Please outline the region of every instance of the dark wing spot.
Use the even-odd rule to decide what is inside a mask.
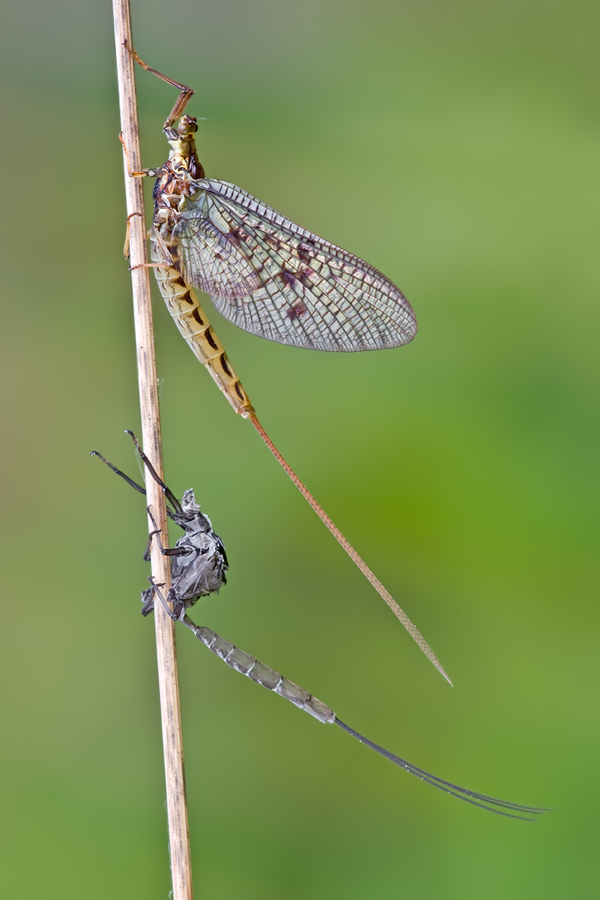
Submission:
[[[248,241],[248,236],[241,225],[238,226],[230,232],[229,236],[235,240],[245,243]]]
[[[311,287],[310,281],[311,277],[315,275],[312,269],[308,267],[304,268],[299,275],[299,279],[303,285],[303,286],[307,287]]]
[[[301,260],[305,262],[310,262],[315,252],[315,245],[313,241],[307,240],[299,244],[298,251],[298,255]]]
[[[240,242],[240,237],[238,233],[239,229],[234,229],[236,230],[228,232],[225,236],[228,242],[234,246],[239,246]]]
[[[295,302],[291,305],[287,311],[287,316],[292,322],[309,311],[303,301],[300,300]]]
[[[284,270],[283,275],[288,284],[292,287],[293,287],[296,281],[296,280],[295,276],[291,273]]]

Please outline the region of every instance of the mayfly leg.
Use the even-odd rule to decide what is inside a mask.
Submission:
[[[126,223],[126,236],[124,244],[123,255],[125,259],[129,259],[130,254],[129,250],[130,238],[130,221],[133,217],[138,216],[143,218],[143,213],[136,211],[127,216]],[[123,149],[128,161],[128,156],[124,142],[122,142]]]
[[[177,118],[182,115],[189,101],[195,92],[190,87],[177,82],[148,65],[142,60],[133,47],[128,46],[128,50],[136,62],[145,70],[155,75],[168,84],[178,89],[180,93],[172,110],[164,124],[163,129],[167,129],[171,127]]]

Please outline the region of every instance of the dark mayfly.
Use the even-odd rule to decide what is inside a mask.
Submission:
[[[193,490],[186,491],[180,502],[160,478],[131,431],[129,432],[151,476],[158,483],[171,507],[168,511],[169,517],[187,532],[172,549],[165,549],[159,544],[162,553],[171,557],[172,587],[165,599],[158,585],[151,582],[151,588],[142,593],[142,614],[146,615],[153,610],[154,596],[158,597],[170,617],[183,623],[210,650],[235,671],[245,675],[258,684],[286,699],[324,724],[336,724],[355,738],[398,766],[435,787],[464,801],[496,814],[532,822],[531,817],[541,815],[546,809],[517,804],[474,792],[442,779],[417,767],[366,738],[339,719],[332,709],[310,693],[204,626],[197,626],[189,617],[186,612],[199,598],[218,591],[224,582],[228,566],[224,546],[213,530],[209,519],[203,515],[195,501]],[[145,490],[97,452],[92,452],[137,491],[146,495]],[[144,559],[148,560],[150,544],[153,538],[161,539],[157,528],[150,535]]]
[[[162,489],[167,502],[167,515],[186,533],[176,541],[175,548],[163,548],[158,529],[150,507],[147,511],[155,528],[150,534],[147,548],[144,554],[144,560],[149,562],[151,541],[155,536],[162,554],[171,558],[172,586],[166,597],[167,602],[172,604],[173,616],[178,619],[185,610],[194,605],[199,598],[218,592],[226,580],[228,561],[223,543],[213,530],[211,520],[202,513],[196,501],[193,489],[186,490],[179,501],[159,476],[131,430],[125,432],[130,435],[141,457],[152,477]],[[146,489],[134,481],[96,451],[92,451],[92,455],[96,455],[108,466],[138,492],[146,495]],[[142,615],[146,616],[153,610],[156,587],[152,582],[152,587],[142,592]],[[166,607],[170,616],[172,610]]]
[[[299,226],[242,189],[226,181],[206,177],[195,148],[196,118],[182,114],[194,91],[150,68],[129,48],[136,62],[181,92],[162,129],[172,148],[168,161],[158,168],[132,172],[131,176],[155,176],[153,225],[150,235],[152,264],[162,296],[184,339],[209,372],[236,412],[250,421],[300,492],[440,673],[450,680],[430,646],[387,590],[310,493],[267,435],[224,349],[197,298],[193,288],[208,292],[217,310],[236,325],[256,335],[293,346],[328,351],[362,351],[395,347],[411,342],[418,328],[411,304],[392,281],[368,263]]]

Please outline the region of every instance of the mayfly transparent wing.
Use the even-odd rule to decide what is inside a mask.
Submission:
[[[238,239],[230,233],[227,221],[218,214],[215,206],[203,191],[199,201],[189,213],[181,216],[173,231],[173,237],[178,243],[183,260],[183,273],[186,281],[216,299],[234,300],[245,297],[255,291],[261,283],[250,256],[243,253]]]
[[[408,343],[416,335],[417,325],[412,307],[399,289],[384,275],[366,262],[297,225],[239,187],[216,179],[196,181],[199,190],[183,202],[173,236],[179,244],[185,281],[208,293],[219,312],[230,321],[253,334],[284,344],[324,351],[351,351],[389,348]]]

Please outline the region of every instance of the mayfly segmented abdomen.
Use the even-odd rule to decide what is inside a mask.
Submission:
[[[180,273],[170,265],[155,267],[156,279],[163,298],[180,332],[200,362],[205,366],[220,389],[225,395],[236,412],[246,419],[254,414],[254,410],[243,387],[228,358],[222,345],[211,326],[193,290],[184,280]],[[164,256],[156,243],[152,241],[150,246],[153,263],[164,263]]]
[[[203,644],[235,671],[247,676],[256,683],[278,694],[323,723],[330,724],[335,723],[336,717],[332,710],[322,702],[299,686],[239,648],[207,627],[195,625],[186,615],[182,620]]]

